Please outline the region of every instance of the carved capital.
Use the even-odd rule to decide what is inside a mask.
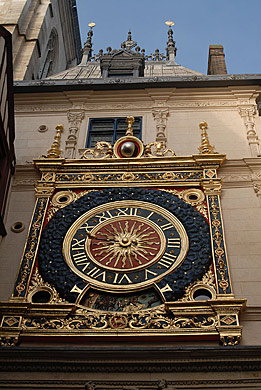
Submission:
[[[221,181],[217,180],[206,180],[205,182],[204,180],[202,184],[203,188],[203,189],[206,195],[220,195],[221,193],[222,185]]]
[[[84,118],[85,117],[85,113],[83,112],[76,112],[68,111],[67,114],[68,121],[70,125],[70,127],[78,127]]]
[[[48,198],[52,195],[55,188],[54,184],[50,183],[48,183],[38,182],[38,183],[35,188],[36,198]]]

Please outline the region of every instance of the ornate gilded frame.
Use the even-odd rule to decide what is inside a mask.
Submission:
[[[245,304],[245,300],[235,299],[232,288],[226,249],[220,201],[222,182],[217,176],[218,169],[225,159],[225,155],[211,153],[185,157],[163,156],[154,157],[150,155],[139,158],[124,158],[66,160],[59,157],[35,160],[35,167],[41,172],[41,177],[36,186],[36,203],[12,297],[9,302],[1,303],[2,315],[0,332],[2,345],[14,345],[18,342],[33,337],[91,337],[96,336],[108,338],[152,337],[150,336],[185,339],[193,337],[201,339],[219,339],[224,346],[238,344],[241,338],[242,328],[239,324],[239,315]],[[53,287],[43,281],[39,274],[32,274],[37,256],[37,252],[45,218],[51,218],[53,213],[76,198],[75,190],[84,192],[95,189],[110,187],[121,187],[162,188],[167,191],[176,188],[187,188],[183,192],[183,198],[186,202],[190,193],[195,195],[194,205],[200,207],[200,194],[203,192],[207,201],[207,213],[209,217],[214,273],[207,273],[203,279],[193,284],[187,291],[183,299],[175,302],[168,302],[164,305],[149,310],[125,312],[101,312],[68,303],[61,299]],[[32,291],[46,289],[51,292],[51,300],[47,303],[31,303]],[[212,292],[212,299],[204,301],[194,301],[192,292],[203,286]],[[47,216],[47,208],[55,191],[52,207]],[[68,198],[66,203],[60,201],[65,194]]]

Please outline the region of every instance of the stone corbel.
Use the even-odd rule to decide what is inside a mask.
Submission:
[[[252,157],[256,157],[260,156],[260,144],[256,129],[255,122],[255,117],[257,113],[256,105],[252,105],[247,107],[239,106],[239,112],[242,118],[243,118],[244,124],[246,128],[247,138],[249,145]]]
[[[65,154],[65,158],[74,158],[75,156],[76,147],[77,143],[78,133],[81,123],[85,116],[85,112],[77,112],[67,111],[67,116],[69,124],[69,133],[68,137],[66,141]]]
[[[156,122],[156,141],[162,143],[164,148],[165,148],[167,143],[166,128],[167,119],[169,114],[169,109],[167,108],[162,108],[153,108],[152,113],[154,118]]]

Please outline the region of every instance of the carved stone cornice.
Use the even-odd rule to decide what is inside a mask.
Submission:
[[[138,345],[140,346],[127,346],[116,344],[113,348],[109,346],[83,347],[76,346],[66,347],[23,347],[5,348],[1,350],[0,361],[0,371],[19,372],[23,371],[32,372],[73,372],[113,373],[117,372],[124,373],[163,373],[186,372],[204,372],[206,377],[206,372],[211,371],[218,372],[231,373],[261,370],[261,348],[248,346],[243,347],[223,348],[210,346],[174,348],[174,347]]]
[[[261,158],[246,158],[241,160],[227,160],[221,168],[219,172],[219,175],[223,182],[223,188],[237,188],[252,187],[257,195],[257,196],[261,196]]]
[[[27,165],[16,165],[15,174],[13,178],[12,185],[12,191],[33,191],[35,185],[40,178],[39,172],[38,172],[33,164]]]

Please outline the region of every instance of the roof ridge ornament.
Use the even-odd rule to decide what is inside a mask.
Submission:
[[[165,23],[168,27],[169,25],[168,34],[168,38],[166,52],[166,56],[168,60],[175,63],[175,58],[177,49],[175,45],[176,42],[173,39],[173,31],[171,27],[174,26],[175,23],[172,21],[166,21]]]
[[[95,27],[96,23],[92,22],[87,25],[91,28],[90,29],[87,35],[87,39],[82,50],[83,54],[82,60],[80,65],[88,64],[86,63],[90,61],[91,61],[92,57],[92,50],[93,52],[92,45],[93,27]]]
[[[121,44],[121,48],[126,50],[129,51],[133,48],[137,46],[137,42],[132,40],[132,34],[130,30],[129,30],[127,38],[127,40],[122,42]]]

